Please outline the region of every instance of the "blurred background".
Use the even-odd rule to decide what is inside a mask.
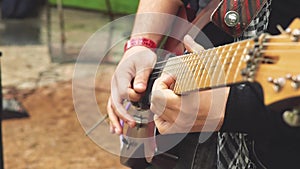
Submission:
[[[0,0],[1,13],[0,29],[1,74],[3,100],[2,125],[2,156],[1,165],[6,169],[44,169],[65,168],[80,169],[84,168],[95,169],[119,169],[126,168],[119,164],[119,157],[104,150],[97,145],[86,135],[77,118],[74,108],[72,96],[72,79],[75,63],[81,49],[86,42],[96,31],[112,21],[129,14],[135,13],[139,0],[128,0],[124,1],[116,0]],[[109,82],[113,71],[122,54],[124,42],[119,42],[123,44],[109,51],[103,63],[97,74],[96,85],[97,99],[101,112],[105,113],[106,100],[109,95]],[[130,34],[131,25],[126,24],[121,27],[112,27],[101,40],[103,43],[101,47],[109,47],[109,43],[116,34],[125,38]],[[88,60],[85,65],[95,66],[95,60]]]
[[[119,157],[104,150],[97,145],[86,135],[77,118],[74,108],[72,96],[72,78],[77,57],[87,40],[99,29],[117,19],[124,16],[135,13],[139,0],[11,0],[0,0],[0,52],[2,53],[1,62],[2,102],[3,106],[1,132],[0,153],[2,153],[0,160],[0,168],[13,169],[72,169],[125,169],[119,162]],[[99,108],[104,114],[107,99],[110,91],[110,79],[115,68],[122,55],[123,45],[130,32],[131,23],[121,23],[106,30],[99,47],[109,49],[103,61],[96,74],[95,87],[88,90],[95,90]],[[300,0],[286,0],[284,9],[282,0],[273,0],[273,7],[269,29],[269,33],[276,34],[280,33],[275,26],[280,23],[285,29],[293,18],[300,15],[298,8]],[[116,37],[124,37],[114,48],[108,48]],[[96,66],[97,61],[92,58],[83,64],[90,66]],[[88,110],[89,104],[81,103]]]

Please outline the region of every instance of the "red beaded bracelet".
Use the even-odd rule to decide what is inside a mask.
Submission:
[[[155,49],[157,46],[155,42],[150,39],[144,38],[135,38],[128,40],[125,44],[124,48],[124,52],[125,52],[129,49],[134,46],[144,46],[148,48]]]

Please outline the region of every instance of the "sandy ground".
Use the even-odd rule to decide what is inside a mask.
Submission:
[[[35,69],[28,67],[32,72],[30,77],[23,76],[23,83],[11,81],[10,85],[4,85],[5,92],[10,91],[12,86],[16,86],[19,88],[14,88],[14,95],[24,107],[31,117],[27,118],[6,120],[3,121],[4,164],[5,162],[5,168],[12,169],[41,169],[76,168],[80,169],[84,168],[95,169],[120,169],[124,168],[119,162],[118,156],[112,154],[103,149],[96,144],[88,137],[80,124],[74,109],[72,94],[72,81],[67,78],[72,72],[73,64],[57,66],[45,61],[42,65],[56,68],[52,70],[52,75],[55,71],[59,74],[54,78],[41,78],[38,83],[30,82],[30,79],[35,79],[34,72],[44,68],[40,68],[36,67]],[[97,99],[101,112],[105,113],[106,101],[109,95],[109,83],[111,74],[115,65],[108,65],[109,69],[106,69],[105,76],[98,72],[96,93]],[[3,74],[9,73],[14,74],[8,67],[3,66]],[[14,61],[4,58],[3,62],[8,64]],[[6,49],[4,53],[9,53],[10,49]],[[10,78],[4,75],[3,80]],[[26,49],[19,48],[19,52]],[[111,138],[104,138],[109,142]],[[116,143],[115,148],[120,146]],[[23,85],[13,85],[14,83]],[[108,131],[98,131],[102,133]],[[87,105],[83,102],[82,105]],[[88,101],[89,99],[82,99]]]
[[[2,78],[4,97],[7,97],[8,93],[13,93],[13,95],[24,107],[30,116],[26,118],[5,120],[2,122],[4,155],[4,163],[6,169],[126,169],[119,162],[119,157],[103,149],[87,136],[80,123],[74,108],[72,94],[72,79],[75,63],[57,63],[51,62],[51,56],[49,56],[47,45],[45,43],[45,35],[42,38],[43,43],[39,45],[29,46],[0,46],[0,50],[3,52],[2,63]],[[73,27],[67,24],[66,29],[72,30],[67,33],[69,39],[80,37],[82,38],[77,40],[79,43],[73,42],[78,46],[83,45],[85,41],[97,28],[94,23],[99,20],[99,14],[94,14],[88,13],[78,15],[79,19],[74,22]],[[99,71],[96,78],[97,88],[92,90],[97,91],[96,98],[101,112],[105,113],[106,100],[109,95],[109,82],[115,65],[108,64],[104,72]],[[85,31],[80,35],[76,34],[76,29]],[[97,19],[93,21],[84,19],[84,17],[93,18]],[[118,148],[119,145],[113,143],[114,148]],[[109,143],[111,141],[109,137],[105,137]],[[72,18],[69,16],[67,11],[66,18]],[[45,34],[44,26],[42,32]],[[89,28],[85,25],[92,25]],[[102,18],[101,22],[105,23]],[[52,37],[57,37],[57,34]]]

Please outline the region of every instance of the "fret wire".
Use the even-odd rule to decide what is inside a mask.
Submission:
[[[215,51],[211,51],[209,56],[206,57],[210,57],[209,58],[206,64],[205,63],[205,67],[203,73],[204,73],[203,76],[204,80],[203,78],[203,87],[206,88],[206,84],[207,80],[210,76],[209,74],[209,70],[210,68],[215,55],[214,52]]]
[[[226,62],[228,63],[224,63],[224,65],[229,65],[233,63],[230,62]],[[184,73],[186,73],[182,71],[181,73],[177,73],[175,74],[180,75]],[[212,65],[211,68],[214,68],[218,65]],[[165,74],[165,72],[169,72],[168,74],[172,74],[170,72],[168,71],[163,71]],[[202,70],[198,70],[201,72],[203,69],[204,71],[204,67]],[[181,66],[183,65],[179,64],[177,64]],[[153,78],[151,79],[155,79],[157,78]],[[174,68],[173,70],[175,70]],[[230,56],[230,58],[231,58],[231,57]],[[176,78],[176,80],[177,80],[177,79]]]
[[[287,53],[285,52],[292,53],[300,53],[300,50],[298,49],[277,49],[279,50],[273,49],[264,49],[266,50],[261,50],[260,53],[273,52],[284,52]],[[158,67],[156,68],[161,69],[165,67],[163,66],[162,67]],[[240,50],[242,50],[241,48]],[[162,63],[161,61],[160,63]]]
[[[193,63],[189,65],[194,65],[198,63],[200,61],[202,60],[198,58],[193,57],[189,57],[189,58],[182,62],[192,61],[190,60],[196,60],[198,59],[198,62],[193,62]],[[228,56],[230,56],[230,53],[235,46],[230,46],[230,49],[228,50],[223,46],[223,51],[230,51],[226,56],[226,59],[225,60],[229,58]],[[262,52],[265,52],[270,51],[272,50],[262,50]],[[231,66],[232,65],[234,64],[233,62],[229,62]],[[247,43],[247,48],[249,45],[249,40]],[[288,49],[284,50],[281,50],[285,52],[288,50]],[[224,65],[221,67],[223,67],[228,64],[222,64]],[[238,48],[237,51],[241,50],[242,49]],[[243,58],[245,54],[245,49],[244,51]],[[174,63],[177,64],[182,64],[180,63]],[[232,67],[229,67],[229,71],[231,68]],[[206,64],[207,64],[207,62],[203,62]],[[208,52],[205,54],[208,55]],[[181,79],[184,79],[182,76]],[[215,48],[213,49],[217,49],[219,48]],[[219,57],[221,58],[224,56]],[[296,51],[299,52],[300,52],[300,51]],[[198,69],[200,70],[199,67]],[[226,63],[226,61],[224,62]]]
[[[218,64],[221,60],[222,59],[219,54],[219,50],[216,50],[214,59],[212,64],[211,65],[209,70],[210,70],[209,72],[211,79],[209,84],[211,84],[210,86],[214,85],[213,86],[216,84],[216,79],[215,81],[216,73],[218,72],[216,72],[218,68]]]
[[[264,42],[261,46],[263,47],[274,46],[272,45],[276,46],[274,45],[279,46],[300,46],[300,43],[298,42]],[[242,43],[246,43],[245,42],[253,40],[254,39],[249,39],[245,41],[235,42],[234,44]],[[162,61],[156,63],[159,64],[167,62],[167,60]],[[226,45],[221,46],[219,47],[224,47],[228,45],[234,45],[232,44],[228,44]],[[175,56],[178,57],[183,57],[186,55],[181,55],[179,56]],[[285,52],[284,50],[281,52]],[[210,48],[213,49],[215,48]],[[287,50],[289,49],[284,49]],[[274,38],[273,36],[272,38]],[[266,39],[268,39],[267,37]],[[218,46],[217,48],[219,48]],[[209,48],[208,50],[210,50]],[[296,50],[297,52],[297,49]]]
[[[240,57],[239,55],[240,59],[240,60],[237,67],[234,77],[233,81],[236,82],[236,80],[241,71],[240,68],[241,70],[242,63],[244,59],[244,58],[247,54],[249,51],[248,47],[250,42],[249,41],[244,49],[243,53]]]
[[[207,57],[206,56],[207,56],[207,52],[206,51],[205,56],[204,55],[202,61],[202,62],[199,68],[198,77],[197,82],[198,80],[198,86],[199,88],[203,88],[203,86],[201,86],[203,81],[202,78],[203,80],[203,75],[205,70],[205,66],[207,62],[208,58],[210,55]]]
[[[195,83],[195,73],[194,75],[195,71],[195,65],[196,63],[194,62],[198,60],[195,60],[196,56],[197,55],[192,55],[192,58],[194,58],[192,62],[191,60],[191,65],[190,66],[192,71],[190,73],[191,78],[189,82],[188,88],[191,89],[193,89],[195,85],[196,81]]]
[[[191,87],[190,86],[193,82],[194,77],[193,76],[193,72],[189,71],[187,73],[187,77],[188,79],[184,81],[185,83],[183,88],[185,89],[183,90],[187,90]],[[189,62],[187,66],[189,67],[187,68],[191,68],[191,62]],[[189,56],[192,57],[193,57],[193,55]]]
[[[233,44],[229,44],[231,45],[218,46],[220,47],[212,48],[207,50],[203,50],[207,52],[214,50],[216,50],[218,48],[223,48],[227,46],[233,46]],[[178,59],[186,57],[192,54],[187,54],[185,55],[181,55],[170,59]],[[246,41],[240,41],[243,42],[242,44],[246,43]],[[236,43],[234,44],[238,44],[240,43]],[[197,57],[196,59],[198,59]]]
[[[230,56],[228,51],[233,50],[229,48],[227,51],[227,48],[230,47],[232,48],[232,45],[226,45],[221,48],[223,48],[223,52],[222,50],[223,54],[225,52],[227,53],[226,57],[226,61]],[[182,58],[185,58],[180,56],[179,58],[169,58],[172,60],[179,60],[180,57],[181,61],[179,62],[175,62],[175,64],[182,64],[187,61],[182,61]],[[161,69],[162,68],[167,69],[169,67],[173,66],[172,64],[168,64],[166,65],[164,66],[166,67],[159,67],[161,68],[157,67],[157,68]],[[206,56],[202,56],[198,58],[194,58],[190,60],[200,60]],[[202,66],[208,62],[206,60],[202,60],[204,61],[204,64],[202,64],[201,70],[203,70]],[[203,55],[203,53],[206,53],[210,50],[206,50],[202,52],[201,55]],[[218,48],[214,48],[215,51]],[[156,72],[158,73],[162,72],[160,71]],[[154,74],[156,74],[155,72]]]
[[[199,87],[200,85],[200,78],[199,80],[200,76],[200,72],[201,70],[200,69],[200,65],[201,65],[203,60],[201,55],[198,60],[197,59],[195,74],[196,87],[195,88]],[[201,53],[202,56],[203,52],[203,50]]]
[[[181,89],[182,92],[185,88],[186,83],[186,79],[188,79],[188,72],[187,74],[188,70],[187,60],[189,60],[189,57],[184,57],[186,58],[182,58],[184,62],[183,62],[182,66],[181,70],[182,68],[182,74],[180,78],[180,83],[178,83],[182,85],[180,85]]]
[[[243,48],[241,48],[240,44],[239,43],[236,52],[235,50],[234,59],[233,57],[234,61],[232,62],[237,62],[237,64],[232,64],[232,66],[230,70],[230,72],[232,71],[236,72],[232,75],[234,76],[230,78],[232,78],[231,81],[232,79],[231,83],[234,82],[235,82],[236,76],[237,78],[236,73],[238,72],[237,69],[239,66],[240,63],[241,65],[241,62],[239,62],[238,58],[241,58],[242,54],[241,54],[240,55],[239,49],[242,49],[242,52],[243,53],[244,52]]]
[[[227,65],[231,65],[229,64],[237,65],[237,63],[234,63],[228,62],[223,64]],[[215,65],[214,65],[210,67],[212,67],[213,68],[217,66]],[[189,79],[187,78],[183,78],[183,80]],[[182,74],[183,73],[184,75],[185,72],[180,73]],[[180,74],[179,72],[178,74]],[[155,79],[154,77],[153,79]]]
[[[186,66],[187,62],[186,64],[187,60],[187,57],[183,58],[183,60],[184,61],[182,65],[183,65],[183,69],[182,67],[183,71],[183,73],[180,80],[180,83],[177,83],[182,85],[180,85],[181,87],[181,91],[184,90],[184,86],[185,84],[183,79],[184,79],[188,78],[186,76],[187,68],[187,64]]]
[[[225,79],[223,75],[227,73],[226,72],[225,68],[226,64],[222,64],[221,69],[222,73],[220,73],[220,74],[217,81],[218,85],[220,82],[220,78],[223,77],[223,78],[224,83],[223,81],[224,85],[225,83]],[[225,49],[226,51],[228,47],[227,45],[226,48],[223,48],[221,58],[225,58],[224,59],[224,61],[222,62],[226,63],[228,59],[228,57],[224,57],[226,58],[223,57]]]
[[[176,78],[178,75],[180,70],[180,66],[181,66],[183,65],[178,63],[179,62],[181,61],[179,60],[174,60],[176,59],[172,60],[176,63],[177,61],[178,64],[175,66],[176,68],[175,72],[174,73]],[[174,90],[178,90],[176,85],[175,87],[174,85]]]
[[[180,64],[178,74],[176,78],[176,84],[175,82],[176,91],[180,91],[179,87],[181,86],[179,85],[177,85],[181,83],[181,79],[184,79],[182,78],[183,74],[183,68],[184,64],[183,66],[184,61],[183,63],[183,58],[182,58],[178,59],[178,60]]]
[[[216,68],[214,69],[215,73],[213,76],[214,76],[215,79],[216,77],[216,84],[217,86],[220,82],[219,83],[220,77],[221,75],[222,77],[223,71],[222,67],[224,66],[225,62],[223,60],[223,56],[225,48],[223,48],[220,54],[219,60],[218,60]],[[218,72],[218,73],[216,76],[215,74]],[[219,70],[220,65],[221,67]]]
[[[226,45],[225,45],[217,47],[211,48],[203,51],[207,51],[216,50],[218,48],[223,48],[227,46],[231,46],[234,44],[228,44]],[[184,58],[192,54],[185,54],[183,55],[182,55],[170,58],[171,59],[177,59]],[[164,64],[164,63],[168,62],[168,60],[164,60],[164,61],[157,62],[156,65],[160,64]],[[247,41],[241,41],[238,43],[244,43]],[[156,67],[159,68],[164,68],[164,66],[160,67]],[[235,44],[237,43],[233,43]]]
[[[234,57],[231,57],[231,59],[230,63],[231,63],[228,68],[226,73],[225,74],[225,80],[226,84],[228,81],[228,77],[230,73],[230,70],[232,66],[232,62],[233,64],[232,60],[234,60]],[[230,52],[228,52],[228,54],[229,56],[231,51],[234,51],[232,50],[233,46],[231,46],[229,50]]]
[[[233,79],[231,76],[232,80],[231,83],[234,82],[236,81],[234,81],[236,78],[236,76],[235,76],[237,72],[237,67],[238,67],[240,62],[239,61],[237,57],[239,57],[243,54],[238,54],[240,55],[236,54],[239,52],[235,51],[234,57],[234,61],[232,62],[237,62],[237,66],[236,67],[234,63],[232,66],[230,72],[233,71],[236,73],[233,73]],[[238,45],[238,49],[240,49],[240,45]]]
[[[172,67],[171,71],[175,70],[174,69],[174,68],[176,69],[175,72],[175,78],[177,82],[177,80],[178,74],[180,70],[179,67],[180,69],[181,64],[177,63],[180,61],[177,59],[176,60],[172,58],[172,64],[173,62],[177,65],[175,67],[174,66],[171,66],[174,67],[173,69]],[[174,86],[174,90],[176,91],[177,90],[177,86]]]
[[[184,61],[184,75],[182,76],[181,83],[182,85],[181,86],[183,91],[185,89],[186,81],[187,80],[183,80],[189,78],[187,77],[188,65],[187,66],[188,62],[187,64],[188,57],[184,58],[185,63]]]
[[[192,60],[191,59],[188,65],[189,69],[188,74],[188,78],[186,82],[187,84],[187,88],[190,89],[192,84],[194,84],[194,74],[195,68],[194,70],[195,61],[194,63],[195,59],[195,55],[192,55],[190,56]]]
[[[212,51],[213,54],[214,55],[209,57],[211,58],[209,62],[206,66],[207,73],[204,81],[204,87],[206,87],[209,80],[207,79],[211,79],[211,75],[210,72],[212,63],[213,65],[214,60],[216,57],[216,52],[214,51]]]
[[[200,77],[200,83],[199,87],[201,88],[205,87],[203,85],[203,77],[205,73],[205,68],[208,61],[210,57],[208,56],[211,56],[207,54],[210,52],[206,52],[205,55],[204,59],[204,63],[201,65],[200,70],[201,68]]]
[[[218,81],[218,75],[222,74],[222,72],[219,72],[222,70],[217,69],[221,66],[218,66],[223,64],[222,59],[222,53],[224,49],[224,47],[222,51],[220,54],[219,48],[216,53],[217,57],[218,58],[213,70],[212,79],[213,84],[214,86],[219,84]]]

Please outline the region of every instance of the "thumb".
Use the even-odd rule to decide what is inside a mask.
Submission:
[[[152,71],[152,68],[145,68],[141,70],[140,70],[136,73],[136,77],[134,79],[133,86],[133,90],[134,88],[135,92],[140,93],[146,92],[144,91],[146,90],[149,77]]]
[[[199,44],[195,42],[193,38],[189,35],[185,35],[183,41],[184,44],[186,48],[189,52],[197,53],[205,49]]]

